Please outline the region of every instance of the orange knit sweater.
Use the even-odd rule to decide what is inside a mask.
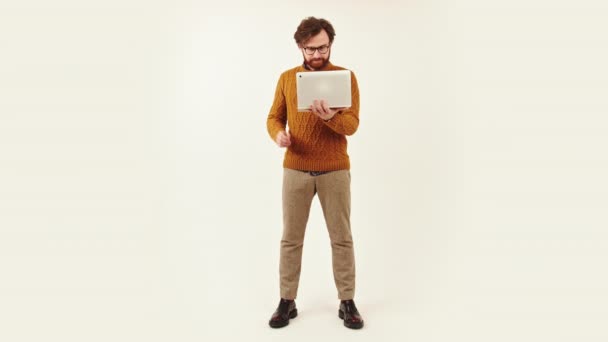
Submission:
[[[279,131],[285,131],[287,125],[291,138],[291,145],[286,149],[283,165],[286,168],[311,171],[329,171],[350,169],[350,162],[347,150],[347,141],[345,136],[354,134],[359,124],[359,92],[356,77],[351,70],[351,81],[352,103],[350,108],[337,113],[330,121],[326,122],[311,112],[297,112],[296,77],[296,72],[314,72],[306,69],[302,66],[298,66],[282,73],[277,84],[273,103],[267,119],[267,128],[270,136],[274,141]],[[344,70],[344,68],[329,64],[321,70]]]

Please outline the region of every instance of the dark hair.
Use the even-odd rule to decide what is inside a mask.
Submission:
[[[300,46],[311,38],[311,37],[315,36],[321,32],[321,30],[325,30],[329,37],[329,42],[330,44],[334,41],[335,31],[333,27],[330,22],[324,19],[320,19],[313,17],[307,17],[301,21],[294,35],[294,38],[299,47]]]

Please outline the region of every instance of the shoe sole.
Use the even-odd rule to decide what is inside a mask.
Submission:
[[[297,309],[294,309],[294,310],[290,312],[288,320],[284,322],[274,323],[271,320],[269,323],[270,327],[275,328],[279,328],[287,326],[289,324],[289,320],[294,318],[297,317],[298,314]]]
[[[339,318],[343,320],[346,327],[352,329],[361,329],[363,326],[363,322],[357,323],[347,323],[344,319],[344,312],[341,310],[339,310],[338,314]]]

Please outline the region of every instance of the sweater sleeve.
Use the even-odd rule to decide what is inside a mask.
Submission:
[[[354,73],[351,70],[351,107],[335,114],[333,118],[325,124],[335,132],[339,134],[347,135],[351,135],[355,133],[359,125],[359,94],[358,83]]]
[[[273,141],[275,140],[276,136],[280,131],[284,131],[286,127],[287,121],[287,115],[285,94],[283,90],[284,79],[284,75],[281,75],[277,84],[275,92],[274,99],[273,103],[267,118],[267,129],[270,136]]]

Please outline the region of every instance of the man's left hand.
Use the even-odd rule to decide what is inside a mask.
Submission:
[[[327,101],[323,100],[315,100],[311,106],[310,107],[311,111],[316,115],[323,120],[329,120],[333,118],[336,113],[342,110],[347,109],[345,108],[335,108],[333,109],[328,107]]]

